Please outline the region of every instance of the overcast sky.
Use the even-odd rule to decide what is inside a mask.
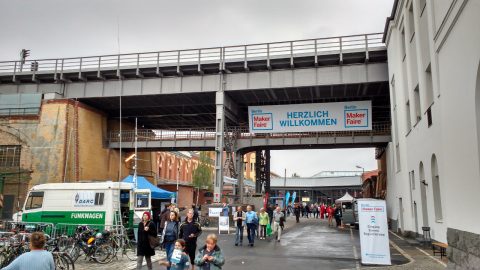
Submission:
[[[143,0],[129,1],[99,0],[0,0],[0,23],[2,30],[0,37],[0,60],[18,60],[21,48],[31,49],[31,59],[68,57],[123,53],[220,46],[314,38],[382,32],[385,22],[391,11],[393,0],[236,0]],[[355,170],[355,165],[360,165],[368,169],[376,168],[373,149],[277,151],[272,152],[272,170],[283,175],[283,170],[287,167],[287,175],[296,172],[302,176],[310,176],[322,170]]]

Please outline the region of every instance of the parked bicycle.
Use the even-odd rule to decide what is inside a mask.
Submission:
[[[96,230],[91,229],[87,226],[78,226],[75,233],[74,238],[74,243],[69,252],[70,256],[74,262],[81,256],[81,253],[85,254],[86,259],[93,260],[98,263],[105,264],[111,262],[114,256],[114,251],[113,247],[109,244],[107,239],[109,236],[104,232],[99,232]]]

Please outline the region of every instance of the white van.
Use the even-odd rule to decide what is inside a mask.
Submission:
[[[134,189],[133,183],[113,182],[109,181],[107,182],[73,183],[53,183],[36,185],[29,191],[28,196],[23,207],[22,222],[37,222],[59,224],[115,225],[119,224],[118,219],[122,217],[122,224],[127,228],[133,228],[133,224],[138,224],[144,211],[150,211],[151,207],[151,191],[148,189]]]

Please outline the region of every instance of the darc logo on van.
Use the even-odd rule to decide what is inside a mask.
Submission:
[[[103,213],[71,213],[71,219],[103,219]]]
[[[76,193],[74,199],[74,206],[77,207],[90,206],[94,206],[95,202],[95,192],[93,191],[80,191]]]

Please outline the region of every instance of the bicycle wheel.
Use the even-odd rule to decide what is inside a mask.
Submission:
[[[74,245],[70,250],[69,252],[68,250],[68,255],[69,255],[73,262],[77,262],[75,261],[80,257],[81,249],[76,245]]]
[[[57,244],[59,252],[65,252],[69,250],[73,247],[75,243],[75,239],[69,237],[63,236],[59,237]]]
[[[114,257],[114,251],[110,244],[102,244],[98,246],[97,246],[94,252],[93,257],[93,258],[97,263],[104,264],[108,263],[112,261]]]
[[[122,250],[123,253],[129,260],[134,261],[137,259],[137,253],[136,255],[137,247],[136,243],[125,238],[125,242],[123,247]]]
[[[64,265],[67,265],[69,270],[73,270],[75,269],[74,265],[74,261],[72,259],[68,254],[69,253],[63,252],[60,256],[61,259],[64,263]]]

